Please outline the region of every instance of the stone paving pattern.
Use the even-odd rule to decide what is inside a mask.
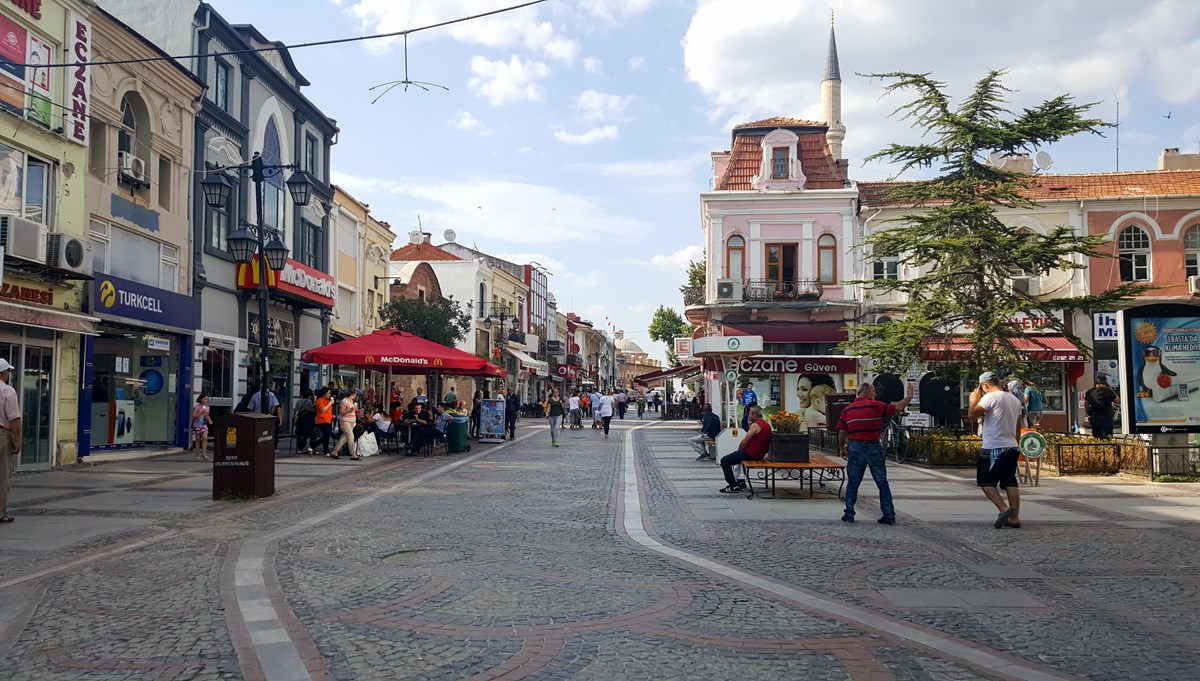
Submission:
[[[278,494],[255,502],[211,502],[208,467],[179,455],[17,476],[13,523],[0,528],[0,680],[94,679],[886,679],[951,681],[1017,677],[1020,669],[997,670],[897,637],[849,616],[837,616],[660,554],[631,541],[622,526],[622,459],[634,455],[643,522],[657,540],[690,554],[1013,660],[1016,666],[1065,679],[1195,679],[1200,660],[1200,578],[1193,567],[1200,552],[1200,489],[1096,478],[1048,479],[1028,491],[1023,530],[993,530],[994,514],[965,473],[891,467],[900,525],[877,525],[874,486],[865,481],[855,524],[839,523],[841,503],[831,495],[783,494],[777,500],[718,494],[721,472],[682,444],[693,424],[624,420],[608,442],[591,430],[564,432],[564,447],[552,449],[544,426],[524,421],[516,443],[476,446],[471,454],[428,458],[378,457],[359,463],[293,457],[277,462]],[[261,565],[266,593],[251,602],[245,595],[246,565]],[[282,646],[303,661],[299,673],[274,652]],[[634,452],[624,452],[626,430],[638,425]],[[266,548],[261,563],[245,562],[257,546]]]

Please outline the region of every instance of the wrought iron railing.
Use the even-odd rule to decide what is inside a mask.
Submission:
[[[823,292],[823,287],[818,279],[777,280],[765,279],[752,279],[744,281],[743,296],[744,301],[767,302],[812,301],[821,299]]]

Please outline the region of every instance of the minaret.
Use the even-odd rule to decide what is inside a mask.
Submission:
[[[841,80],[833,22],[833,17],[831,12],[831,24],[825,71],[821,87],[822,108],[825,121],[829,127],[827,134],[827,141],[834,159],[841,160],[842,156],[842,144],[845,138],[846,129],[842,122],[841,109]]]

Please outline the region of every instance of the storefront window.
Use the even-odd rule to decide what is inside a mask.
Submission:
[[[202,372],[202,392],[209,395],[211,400],[233,399],[233,368],[234,354],[232,349],[209,347],[206,352]]]
[[[172,442],[176,440],[179,391],[177,386],[179,341],[175,336],[149,334],[102,325],[99,338],[94,339],[92,407],[92,442],[94,446],[125,445],[153,442]]]
[[[1031,375],[1025,378],[1044,392],[1044,412],[1065,413],[1066,407],[1065,373],[1061,367],[1045,372]]]

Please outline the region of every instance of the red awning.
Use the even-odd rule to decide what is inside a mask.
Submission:
[[[499,367],[479,357],[416,336],[406,332],[388,329],[376,331],[364,336],[305,351],[302,355],[303,361],[320,364],[336,364],[378,369],[388,369],[397,374],[417,374],[436,373],[463,376],[481,376],[504,377],[508,374]]]
[[[816,323],[799,322],[795,323],[763,323],[725,324],[722,328],[725,336],[762,336],[765,343],[838,343],[848,340],[848,333],[844,322],[820,322]]]
[[[1013,339],[1014,345],[1026,359],[1044,362],[1082,362],[1086,360],[1085,355],[1063,335],[1055,334],[1036,335],[1032,334]],[[932,361],[953,361],[962,359],[968,356],[973,348],[964,337],[955,337],[950,343],[930,342],[922,353],[922,359]]]

